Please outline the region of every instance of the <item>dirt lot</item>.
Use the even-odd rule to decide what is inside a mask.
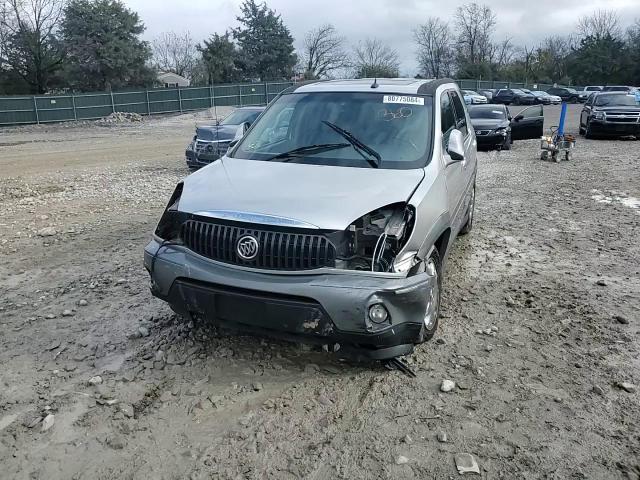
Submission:
[[[177,180],[188,173],[183,163],[183,147],[201,116],[188,115],[147,120],[141,124],[116,126],[64,125],[0,130],[0,446],[0,479],[228,479],[247,478],[444,479],[458,477],[453,457],[460,452],[471,453],[480,465],[482,479],[638,479],[640,475],[640,395],[633,386],[640,384],[640,141],[581,141],[573,162],[557,164],[539,162],[537,141],[518,142],[511,152],[480,153],[478,206],[474,231],[456,244],[448,265],[441,329],[433,341],[418,348],[408,361],[417,372],[416,380],[375,365],[352,365],[331,355],[288,344],[247,337],[219,337],[211,327],[180,321],[163,303],[150,297],[141,252]],[[447,394],[440,391],[442,379],[454,380],[457,387]],[[575,131],[579,106],[572,106],[569,121]],[[558,117],[558,107],[547,108],[548,124]]]

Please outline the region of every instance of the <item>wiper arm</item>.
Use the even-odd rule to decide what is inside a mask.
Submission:
[[[373,149],[362,142],[352,134],[346,130],[328,121],[323,120],[322,122],[331,128],[351,143],[354,147],[360,154],[372,167],[377,168],[379,167],[381,160],[380,154]],[[376,158],[377,162],[372,161],[370,158],[362,154],[362,150],[363,151]]]
[[[317,144],[300,147],[284,152],[275,155],[266,159],[266,161],[282,159],[290,159],[318,153],[349,147],[351,145],[347,143],[330,143],[328,144]]]

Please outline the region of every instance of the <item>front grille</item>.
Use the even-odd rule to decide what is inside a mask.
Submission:
[[[335,266],[335,247],[324,235],[313,233],[299,233],[267,230],[258,228],[253,224],[240,226],[195,220],[188,220],[182,226],[181,237],[185,245],[191,250],[201,255],[214,260],[226,263],[264,269],[297,271]],[[258,241],[258,247],[257,256],[251,260],[244,260],[237,253],[237,241],[246,235],[251,235]]]
[[[231,140],[216,141],[208,141],[197,139],[195,145],[195,149],[198,154],[202,154],[209,155],[213,154],[221,157],[225,155],[229,147]]]
[[[612,123],[638,123],[640,120],[640,113],[636,112],[623,112],[625,111],[617,112],[614,111],[610,112],[606,112],[605,117],[606,121]]]

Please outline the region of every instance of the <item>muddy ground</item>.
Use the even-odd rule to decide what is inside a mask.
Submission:
[[[633,385],[640,385],[640,141],[580,140],[574,161],[555,164],[538,161],[538,141],[517,142],[513,151],[480,153],[476,223],[473,232],[457,242],[448,262],[441,327],[434,340],[418,348],[408,361],[417,374],[415,379],[372,365],[355,365],[320,351],[258,338],[219,336],[214,329],[176,318],[165,304],[151,297],[141,252],[176,182],[187,173],[182,151],[200,114],[147,119],[141,124],[104,127],[90,124],[0,129],[0,479],[371,479],[457,479],[455,455],[472,453],[482,473],[470,477],[492,479],[638,479],[640,475],[640,396]],[[576,130],[578,106],[571,106],[570,130]],[[444,379],[457,383],[450,393],[439,391]],[[548,107],[548,124],[558,117],[558,107]]]

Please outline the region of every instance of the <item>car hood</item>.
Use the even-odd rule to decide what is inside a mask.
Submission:
[[[475,130],[480,130],[495,129],[503,127],[507,127],[510,123],[505,119],[471,119],[471,122]]]
[[[246,160],[224,157],[219,161],[215,162],[184,179],[183,192],[179,202],[179,210],[189,213],[226,218],[242,218],[258,223],[273,223],[316,227],[331,230],[343,230],[359,217],[385,205],[407,201],[424,177],[423,169],[400,170],[323,166],[303,164]]]
[[[219,125],[217,126],[200,126],[196,127],[196,135],[198,139],[208,141],[222,140],[226,140],[233,139],[239,127],[238,125]]]

